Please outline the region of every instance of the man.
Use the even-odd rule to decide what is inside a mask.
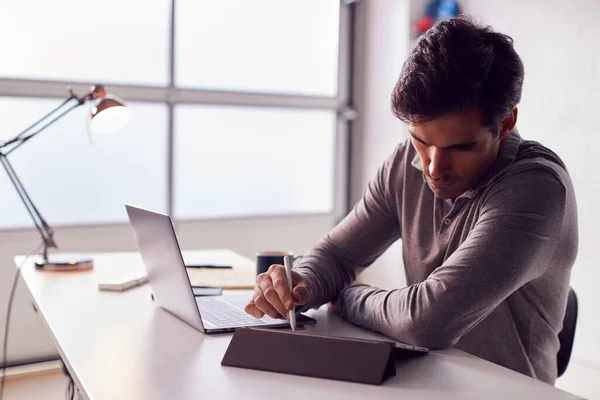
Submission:
[[[572,184],[564,164],[555,154],[538,143],[523,140],[515,128],[524,74],[523,64],[514,49],[511,38],[460,17],[438,23],[419,40],[403,67],[392,97],[393,114],[407,123],[411,138],[399,145],[378,171],[355,209],[309,252],[293,272],[293,292],[288,292],[283,266],[275,265],[258,277],[255,292],[245,310],[254,316],[283,316],[296,305],[304,310],[330,302],[346,320],[382,333],[403,342],[439,349],[452,346],[553,385],[557,374],[556,358],[569,286],[570,271],[576,257],[578,242],[576,206]],[[402,239],[404,264],[408,286],[389,291],[363,285],[353,285],[354,278],[397,240]]]

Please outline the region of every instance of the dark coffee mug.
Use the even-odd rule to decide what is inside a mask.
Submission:
[[[263,251],[256,254],[256,275],[267,272],[271,265],[276,264],[284,265],[284,257],[289,255],[292,259],[292,262],[302,257],[301,255],[295,256],[292,252],[280,251]]]

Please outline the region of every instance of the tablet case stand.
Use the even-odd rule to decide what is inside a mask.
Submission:
[[[388,378],[396,375],[392,344],[386,342],[314,335],[269,329],[251,328],[243,328],[236,331],[222,360],[222,365],[313,377],[339,380],[378,385]]]

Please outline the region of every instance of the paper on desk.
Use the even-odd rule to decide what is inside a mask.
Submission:
[[[252,289],[255,283],[255,279],[253,271],[237,271],[234,269],[214,269],[192,268],[188,268],[187,271],[193,286],[201,286],[220,287],[224,289]]]
[[[255,273],[255,264],[251,262],[247,259],[233,252],[226,250],[216,250],[208,252],[184,252],[183,256],[186,265],[231,265],[233,269],[205,268],[187,268],[188,275],[193,286],[203,286],[220,287],[224,289],[253,289],[256,280]]]

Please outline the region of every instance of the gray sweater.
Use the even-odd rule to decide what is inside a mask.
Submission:
[[[363,198],[346,217],[303,258],[295,269],[307,278],[314,295],[307,309],[334,300],[341,310],[342,316],[351,322],[382,333],[403,342],[439,349],[454,346],[469,353],[546,382],[553,384],[557,374],[556,356],[559,346],[557,335],[562,328],[571,270],[576,257],[578,242],[576,203],[572,183],[564,165],[557,155],[538,143],[522,140],[516,129],[502,141],[498,157],[478,186],[452,201],[436,198],[424,180],[418,156],[408,140],[400,145],[384,163],[368,186]],[[398,239],[402,240],[404,265],[408,286],[389,291],[365,285],[352,285],[356,275],[368,266]]]

